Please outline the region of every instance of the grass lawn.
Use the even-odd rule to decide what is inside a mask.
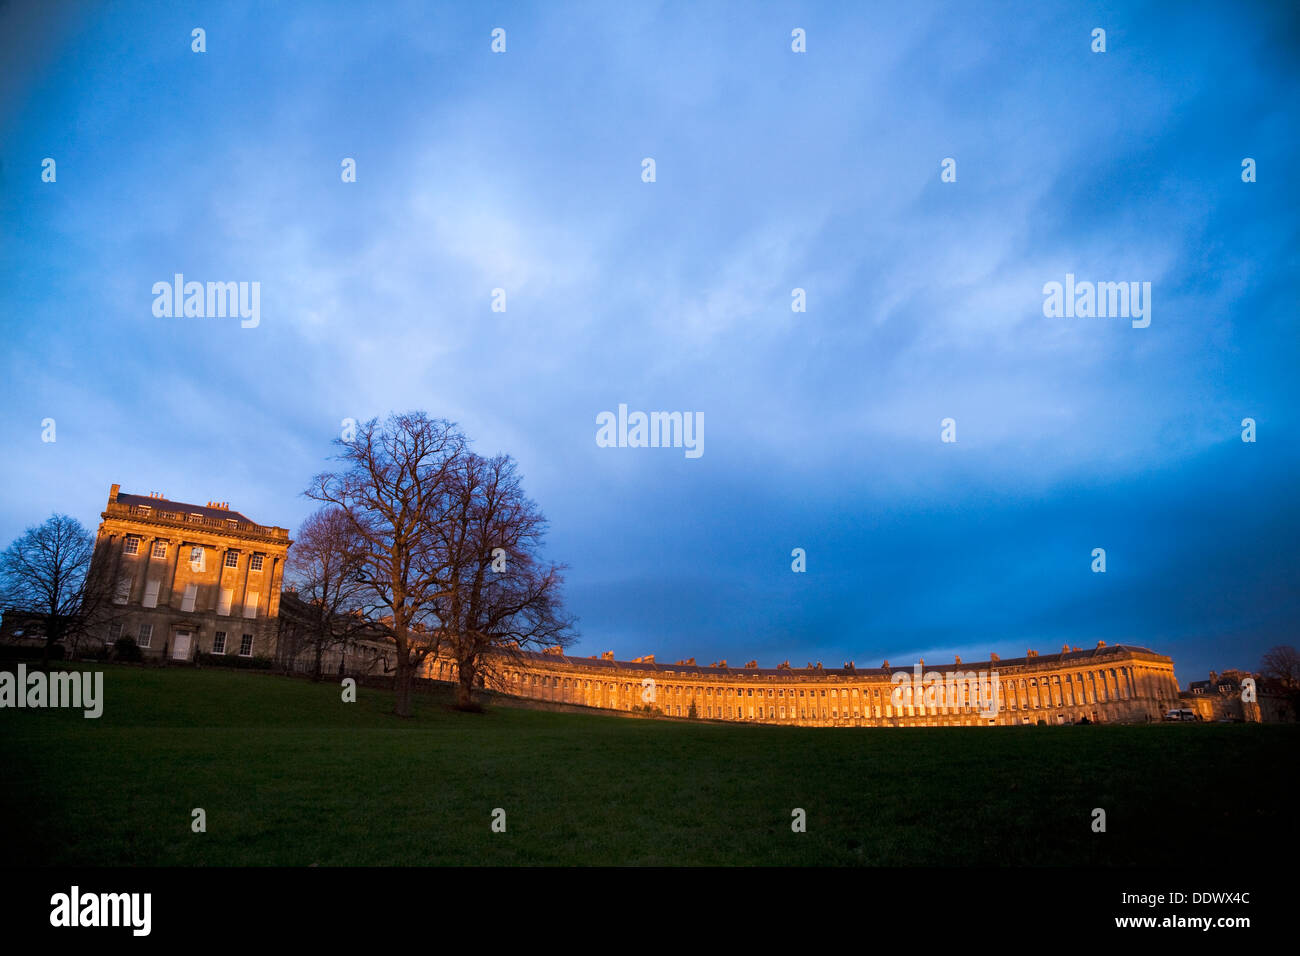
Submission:
[[[259,673],[104,665],[104,715],[95,721],[69,710],[0,710],[0,862],[12,865],[449,865],[472,864],[806,865],[1022,864],[1039,865],[1199,865],[1207,856],[1295,843],[1294,797],[1280,777],[1295,762],[1300,726],[1201,724],[1072,727],[825,729],[742,726],[548,712],[499,705],[480,715],[455,713],[443,697],[417,696],[417,717],[407,721],[391,716],[391,693],[361,688],[357,704],[342,704],[339,688]],[[191,833],[191,810],[206,810],[207,833]],[[807,812],[807,833],[791,832],[791,809]],[[506,809],[507,832],[490,832],[492,810]],[[1107,833],[1091,831],[1092,809],[1106,809]]]

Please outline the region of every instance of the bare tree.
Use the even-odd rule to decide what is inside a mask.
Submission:
[[[363,553],[357,580],[363,587],[366,614],[372,622],[381,623],[395,644],[395,712],[400,716],[411,716],[413,680],[425,658],[437,651],[440,632],[435,603],[443,595],[447,573],[446,557],[439,549],[439,528],[451,497],[455,468],[464,452],[466,440],[453,424],[415,412],[390,415],[382,425],[375,418],[361,426],[353,440],[339,439],[341,470],[317,475],[306,496],[340,509],[361,541]]]
[[[47,666],[51,647],[79,637],[94,620],[108,590],[99,566],[92,568],[95,548],[95,536],[75,519],[64,514],[54,514],[39,526],[30,527],[0,555],[0,600],[6,613],[28,615],[40,622],[45,638],[41,666]]]
[[[504,454],[489,459],[467,452],[457,464],[452,507],[440,522],[441,550],[445,553],[448,573],[446,594],[436,601],[446,646],[457,665],[457,707],[474,708],[474,689],[489,678],[500,678],[495,669],[529,647],[565,646],[573,640],[572,621],[562,610],[562,566],[544,563],[538,555],[547,523],[535,503],[524,495],[514,461]]]
[[[1278,683],[1290,704],[1292,720],[1300,720],[1300,654],[1295,647],[1286,645],[1272,647],[1261,659],[1261,675]]]
[[[1289,689],[1300,688],[1300,654],[1294,646],[1274,646],[1261,657],[1261,671],[1263,676],[1276,680]]]
[[[364,540],[347,514],[339,506],[327,505],[310,515],[300,527],[286,570],[305,606],[308,620],[306,644],[314,650],[315,663],[312,680],[321,681],[323,654],[333,646],[344,645],[369,625],[363,617],[365,593],[361,578],[366,553]]]

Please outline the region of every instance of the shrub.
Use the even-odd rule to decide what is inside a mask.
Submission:
[[[0,661],[39,661],[44,653],[44,647],[39,645],[0,645]],[[49,660],[63,660],[65,656],[65,649],[63,645],[55,643],[49,647]]]
[[[140,662],[143,657],[142,651],[132,637],[126,636],[117,640],[113,647],[115,658],[120,661],[133,662]]]
[[[195,655],[195,663],[202,666],[215,666],[240,669],[271,669],[274,661],[269,657],[263,656],[245,657],[227,654],[215,654],[200,652]]]

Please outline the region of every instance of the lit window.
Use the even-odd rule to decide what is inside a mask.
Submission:
[[[240,656],[248,657],[252,655],[253,639],[253,634],[243,634],[240,647]]]
[[[224,654],[226,646],[226,632],[218,630],[215,634],[212,647],[212,654]]]
[[[225,567],[230,568],[236,568],[238,564],[239,551],[231,550],[226,552],[225,559]]]
[[[136,555],[139,550],[139,538],[132,536],[128,536],[124,542],[124,554],[129,555]]]
[[[195,546],[191,548],[190,564],[193,571],[200,572],[205,571],[205,554],[203,546]]]
[[[263,565],[263,555],[255,554],[250,557],[250,571],[254,572],[258,572],[262,571]]]

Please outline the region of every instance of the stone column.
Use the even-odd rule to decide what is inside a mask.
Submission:
[[[244,610],[247,594],[251,563],[251,552],[248,556],[243,556],[243,584],[240,593],[239,609],[236,616],[243,620]]]
[[[170,608],[175,588],[175,581],[178,571],[180,554],[183,547],[183,538],[170,537],[168,541],[173,552],[172,571],[171,576],[164,576],[162,583],[166,586],[165,598],[160,594],[160,605],[166,604]],[[160,584],[160,593],[163,589]]]
[[[120,579],[126,535],[113,535],[122,539],[117,543],[110,585],[110,592],[109,599],[111,604],[117,604],[117,597],[120,585]],[[128,592],[127,602],[131,597]]]
[[[143,568],[140,578],[140,590],[139,603],[143,604],[143,599],[146,592],[151,564],[155,537],[141,538],[146,549],[144,557]],[[128,603],[132,602],[135,589],[135,582],[133,582],[132,591],[128,596]]]

